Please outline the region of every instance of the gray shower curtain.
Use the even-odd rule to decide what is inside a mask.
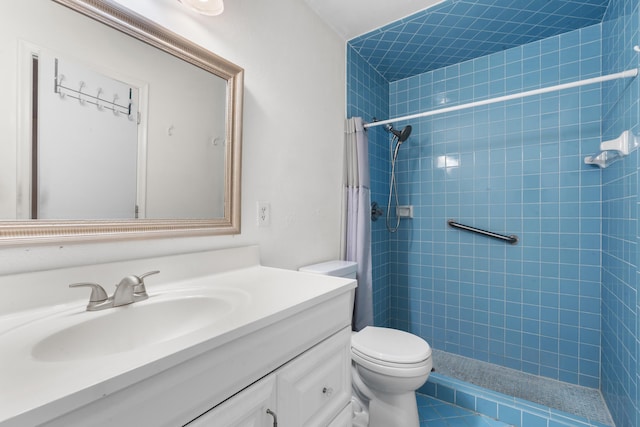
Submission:
[[[345,156],[346,176],[345,188],[346,212],[345,243],[345,260],[358,262],[357,275],[358,285],[356,293],[353,317],[353,329],[358,331],[368,325],[373,325],[372,277],[371,264],[371,226],[370,183],[368,151],[368,141],[362,118],[357,117],[346,120]]]

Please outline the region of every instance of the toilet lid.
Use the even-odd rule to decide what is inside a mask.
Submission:
[[[428,343],[418,336],[402,331],[393,329],[368,326],[359,332],[352,335],[351,344],[352,348],[363,354],[376,359],[396,363],[414,363],[426,360],[431,356],[431,349]]]

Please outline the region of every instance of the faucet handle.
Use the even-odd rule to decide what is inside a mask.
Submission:
[[[153,270],[155,271],[150,271],[139,276],[138,276],[141,282],[143,282],[145,277],[156,274],[160,273],[160,271],[158,270]]]
[[[116,290],[113,296],[113,306],[115,307],[129,304],[147,299],[149,297],[146,291],[144,281],[144,277],[159,273],[159,271],[152,271],[143,274],[140,276],[130,275],[123,278],[116,287]]]
[[[135,276],[133,277],[137,277],[138,281],[135,285],[133,290],[135,294],[139,297],[145,298],[148,297],[144,281],[144,278],[148,276],[160,273],[159,269],[154,271],[150,271],[139,276]]]
[[[81,283],[77,283],[69,284],[69,288],[82,287],[89,287],[92,289],[87,307],[88,310],[90,310],[97,305],[104,302],[108,300],[108,296],[106,292],[103,287],[96,283],[83,282]]]

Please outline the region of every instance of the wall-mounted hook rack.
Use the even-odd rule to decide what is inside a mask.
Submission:
[[[59,95],[61,99],[64,99],[66,94],[63,91],[59,90],[59,88],[62,84],[63,80],[64,82],[65,77],[63,74],[59,74],[56,79],[56,88],[55,86],[56,91]]]
[[[86,85],[84,81],[80,81],[79,84],[79,88],[77,91],[78,95],[77,98],[80,104],[83,105],[85,104],[85,100],[83,98],[83,90]]]
[[[126,117],[130,120],[137,120],[137,114],[132,114],[132,103],[133,89],[128,88],[128,98],[124,104],[119,104],[117,100],[121,99],[117,93],[113,95],[113,101],[109,101],[107,96],[105,96],[105,91],[100,87],[94,92],[84,80],[80,81],[75,85],[67,82],[69,79],[58,70],[58,60],[56,57],[55,62],[54,81],[55,83],[54,92],[58,94],[61,99],[71,98],[77,100],[81,106],[88,104],[95,105],[98,111],[103,111],[104,109],[111,110],[115,116],[121,116]]]
[[[96,96],[96,106],[99,111],[102,111],[104,107],[103,106],[101,103],[102,101],[101,97],[100,97],[103,92],[102,88],[98,88]]]
[[[117,105],[117,100],[118,102],[119,96],[116,94],[114,94],[112,103],[113,105]],[[119,116],[119,114],[120,112],[115,108],[114,107],[112,111],[115,116]]]

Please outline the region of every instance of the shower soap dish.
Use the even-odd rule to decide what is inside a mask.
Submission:
[[[600,151],[596,154],[592,156],[587,156],[584,160],[585,164],[591,164],[599,166],[601,168],[605,168],[615,161],[624,157],[637,148],[640,144],[639,138],[628,130],[623,132],[618,138],[611,140],[602,142],[600,145]]]
[[[409,219],[413,218],[414,214],[414,212],[413,205],[400,205],[402,206],[397,206],[396,211],[397,216],[400,218],[409,218]]]

